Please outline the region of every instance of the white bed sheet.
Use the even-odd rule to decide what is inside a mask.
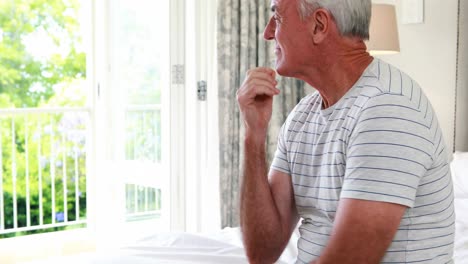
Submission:
[[[468,153],[461,153],[459,152],[454,154],[454,158],[451,164],[452,176],[454,184],[455,205],[456,219],[455,248],[454,257],[455,264],[468,264]]]
[[[61,264],[65,263],[70,264],[150,264],[158,263],[165,264],[175,264],[216,263],[237,264],[248,263],[242,244],[239,228],[226,228],[218,232],[209,234],[173,233],[160,233],[149,236],[131,245],[117,249],[112,250],[108,250],[63,257],[57,257],[39,261],[27,262],[27,264]],[[297,239],[297,234],[294,235],[277,264],[283,264],[294,262],[297,251],[296,247]]]
[[[455,198],[456,223],[455,244],[454,258],[455,264],[468,264],[468,198]]]

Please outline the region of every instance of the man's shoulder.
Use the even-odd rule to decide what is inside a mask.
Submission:
[[[425,97],[424,93],[418,83],[411,77],[408,74],[396,67],[379,59],[375,59],[372,64],[362,77],[363,80],[361,85],[365,88],[364,90],[369,97],[375,97],[384,96],[384,98],[388,98],[392,96],[400,96],[401,101],[408,101],[408,102],[420,100],[420,97]]]

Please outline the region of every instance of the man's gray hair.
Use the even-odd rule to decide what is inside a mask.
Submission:
[[[352,37],[359,37],[365,40],[369,38],[369,29],[371,13],[371,0],[298,0],[299,4],[298,6],[301,17],[304,19],[310,15],[318,8],[326,8],[331,14],[336,22],[341,35]]]

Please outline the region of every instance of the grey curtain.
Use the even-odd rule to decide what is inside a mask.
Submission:
[[[219,107],[220,157],[220,175],[221,213],[222,227],[239,225],[239,194],[243,146],[243,126],[236,99],[236,92],[244,80],[245,74],[248,69],[259,66],[274,66],[274,55],[273,51],[274,43],[263,39],[263,30],[269,20],[270,14],[269,8],[270,0],[218,0],[218,41],[217,45],[218,53]],[[268,162],[270,162],[275,151],[278,132],[287,115],[301,98],[305,95],[303,82],[289,78],[279,78],[278,88],[282,90],[279,96],[275,97],[273,108],[273,115],[267,140],[268,152]]]
[[[455,146],[455,150],[460,151],[468,151],[468,1],[464,0],[459,0],[458,41],[457,71],[456,104],[456,110]]]

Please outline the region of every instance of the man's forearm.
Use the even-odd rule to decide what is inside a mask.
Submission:
[[[265,140],[260,140],[247,135],[244,143],[245,147],[243,176],[241,187],[241,227],[247,254],[251,263],[272,263],[277,260],[281,253],[283,248],[283,232],[279,214],[273,198],[267,176],[268,172],[266,161],[265,146]]]
[[[382,259],[392,242],[401,222],[401,219],[406,211],[407,207],[403,205],[390,203],[366,200],[342,198],[338,206],[338,210],[335,216],[333,230],[325,248],[323,250],[320,257],[310,264],[352,264],[356,263],[365,264],[374,264],[381,263]]]

